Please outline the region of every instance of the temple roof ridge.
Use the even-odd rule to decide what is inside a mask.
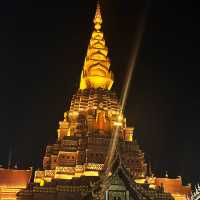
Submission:
[[[119,151],[117,149],[111,163],[110,170],[111,174],[110,175],[103,173],[101,174],[100,179],[100,180],[96,182],[93,186],[93,196],[101,195],[101,192],[103,195],[105,191],[108,190],[109,186],[114,179],[116,178],[120,178],[123,182],[126,187],[128,187],[131,192],[131,195],[134,196],[134,199],[138,200],[142,198],[147,200],[151,200],[151,199],[146,193],[144,188],[136,183],[132,178],[131,174],[129,172],[126,168],[122,159]],[[99,194],[95,194],[95,192],[97,189],[98,187],[99,189]]]

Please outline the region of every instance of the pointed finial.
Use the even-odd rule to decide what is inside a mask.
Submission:
[[[195,186],[195,192],[198,193],[198,188],[199,187]]]
[[[33,170],[33,166],[32,166],[30,167],[29,167],[32,172]]]
[[[98,0],[97,5],[95,16],[93,21],[95,25],[95,28],[97,31],[101,29],[102,20],[100,8],[100,4]]]
[[[64,112],[64,121],[66,121],[67,117],[67,112]]]
[[[99,29],[101,29],[101,25],[103,21],[101,17],[100,7],[100,3],[98,1],[95,16],[93,21],[94,23],[94,30],[92,33],[89,45],[88,46],[87,52],[84,63],[82,73],[81,72],[80,89],[82,90],[88,88],[101,88],[110,90],[113,84],[114,78],[112,72],[109,70],[110,66],[110,60],[108,56],[108,49],[105,44],[104,35],[102,31]]]
[[[11,146],[10,146],[8,158],[8,169],[10,169],[12,161],[12,150]]]
[[[18,167],[17,163],[15,163],[14,168],[17,169],[18,169]]]

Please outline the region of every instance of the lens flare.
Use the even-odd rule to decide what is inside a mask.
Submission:
[[[135,67],[137,58],[141,44],[144,31],[146,15],[146,9],[144,9],[144,13],[141,18],[137,31],[134,44],[132,50],[130,60],[127,68],[127,72],[125,77],[125,81],[123,87],[120,100],[121,105],[119,117],[118,117],[116,122],[115,123],[115,130],[113,131],[110,143],[108,150],[107,157],[105,163],[105,176],[108,176],[110,172],[111,163],[113,159],[117,147],[120,129],[121,128],[120,117],[123,112],[126,105],[126,102],[130,85],[132,77]]]

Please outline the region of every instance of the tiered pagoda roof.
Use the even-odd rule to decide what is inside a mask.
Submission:
[[[113,75],[111,71],[109,71],[110,65],[110,60],[107,55],[108,53],[108,48],[106,47],[103,33],[101,30],[101,25],[103,21],[101,16],[100,5],[98,2],[96,12],[93,22],[94,22],[94,30],[91,37],[90,42],[88,46],[87,52],[81,76],[80,87],[80,89],[93,88],[101,88],[110,90],[112,86],[113,82]]]

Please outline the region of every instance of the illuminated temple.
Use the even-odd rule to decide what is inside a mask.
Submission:
[[[29,183],[26,189],[21,190],[17,195],[17,200],[65,200],[74,200],[83,199],[87,200],[98,199],[112,200],[157,199],[175,199],[179,200],[186,199],[186,195],[190,194],[190,186],[183,186],[181,179],[158,178],[154,177],[149,169],[145,160],[144,154],[137,143],[134,133],[134,128],[126,125],[126,118],[121,111],[120,102],[116,94],[112,89],[114,79],[112,71],[110,69],[110,60],[108,56],[108,49],[105,43],[104,35],[101,29],[102,19],[100,10],[100,6],[98,3],[93,23],[94,21],[94,27],[88,47],[80,78],[80,84],[79,88],[72,98],[69,110],[64,113],[64,119],[59,122],[59,127],[56,134],[58,138],[56,143],[47,145],[45,154],[43,160],[43,170],[39,170],[35,171],[33,183]],[[112,161],[110,175],[104,178],[104,166],[111,138],[114,133],[116,128],[118,128],[119,134],[119,139],[118,150]]]
[[[120,126],[120,144],[121,154],[132,175],[136,178],[141,178],[147,175],[147,166],[144,160],[144,154],[139,148],[133,136],[133,128],[126,125],[126,119],[120,111],[120,103],[115,93],[111,90],[114,79],[111,71],[110,70],[110,61],[107,55],[109,50],[106,46],[103,33],[101,30],[102,21],[99,4],[98,6],[94,20],[94,28],[87,51],[80,80],[80,86],[77,92],[73,95],[69,111],[64,113],[64,120],[59,122],[58,137],[58,142],[52,145],[47,146],[45,155],[43,161],[43,171],[36,171],[34,181],[36,183],[40,183],[41,181],[50,182],[54,179],[70,179],[85,176],[99,176],[100,171],[102,171],[111,137],[112,133],[116,126]]]

